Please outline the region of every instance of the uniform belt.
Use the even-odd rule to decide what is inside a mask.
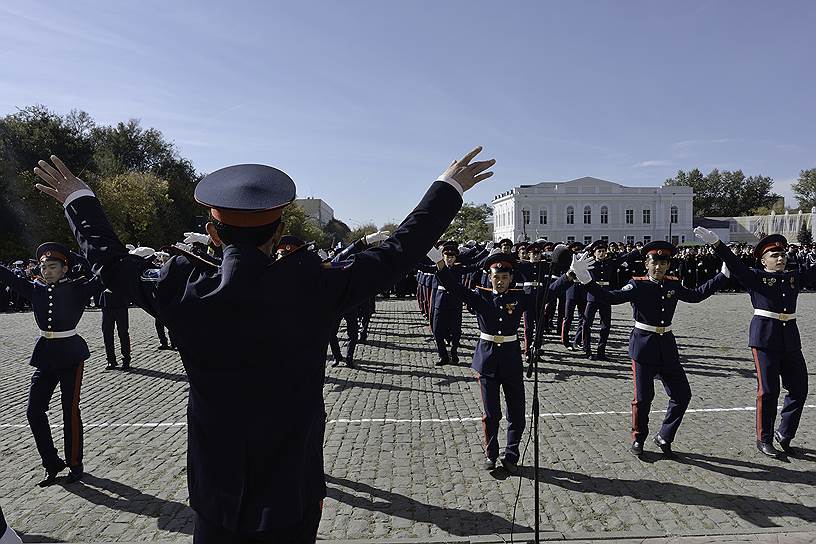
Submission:
[[[517,341],[517,334],[504,336],[498,335],[492,335],[482,332],[480,334],[480,339],[493,342],[497,344],[501,344],[506,342]]]
[[[536,281],[532,281],[534,282],[523,282],[522,286],[525,287],[536,287],[540,286],[540,282]]]
[[[661,335],[672,330],[671,325],[658,327],[649,325],[635,321],[634,326],[637,329],[643,330],[656,333]]]
[[[437,285],[437,290],[440,291],[444,291],[446,290],[444,286],[440,285],[438,287]]]
[[[70,329],[72,330],[60,331],[50,331],[40,330],[40,334],[42,338],[51,339],[66,338],[74,336],[77,334],[76,329]]]
[[[775,319],[783,322],[787,321],[796,320],[796,314],[779,313],[771,312],[766,310],[758,309],[754,309],[754,315],[759,316]]]
[[[610,285],[610,282],[606,281],[596,281],[595,283],[600,286],[606,286]]]

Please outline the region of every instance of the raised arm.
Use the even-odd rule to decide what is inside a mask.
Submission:
[[[475,291],[465,288],[458,277],[454,275],[450,269],[442,264],[437,273],[437,278],[439,282],[445,289],[448,293],[466,303],[472,307],[477,307],[481,299]]]
[[[33,283],[30,281],[16,276],[14,272],[4,266],[0,265],[0,283],[8,287],[27,299],[31,298],[33,290]]]
[[[677,298],[683,302],[692,303],[697,303],[706,299],[715,293],[727,283],[728,279],[724,274],[718,273],[715,277],[709,280],[705,283],[694,289],[690,289],[680,286],[677,293]]]
[[[631,280],[621,290],[608,290],[598,285],[593,281],[584,285],[588,292],[592,293],[595,298],[607,304],[616,305],[631,302],[634,296],[636,288],[636,281]]]
[[[706,243],[712,245],[717,256],[722,259],[734,277],[747,288],[754,289],[761,288],[763,284],[757,274],[752,270],[738,257],[732,252],[730,248],[721,242],[717,234],[709,230],[702,227],[697,227],[693,230],[696,236]]]

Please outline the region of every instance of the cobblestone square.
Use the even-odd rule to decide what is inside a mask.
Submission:
[[[747,533],[763,530],[816,530],[816,401],[809,400],[796,442],[803,454],[780,461],[765,458],[755,450],[754,365],[746,343],[751,307],[746,294],[719,294],[698,305],[680,305],[673,325],[694,397],[675,444],[679,460],[664,459],[648,441],[642,461],[628,454],[632,379],[625,348],[632,319],[628,305],[615,307],[609,362],[585,361],[549,340],[541,367],[541,530],[569,535]],[[477,384],[467,364],[477,335],[474,318],[465,312],[464,348],[461,366],[435,367],[434,344],[413,300],[379,300],[367,344],[358,346],[358,368],[326,368],[325,398],[328,415],[324,457],[329,489],[320,529],[320,539],[484,537],[531,532],[533,490],[532,445],[527,449],[520,478],[482,471],[481,410]],[[190,542],[193,515],[186,502],[186,377],[177,352],[158,350],[152,319],[139,309],[130,309],[134,369],[129,373],[105,370],[99,311],[88,311],[78,327],[93,351],[86,364],[81,405],[85,424],[85,478],[83,483],[36,488],[42,469],[25,416],[27,388],[33,370],[27,363],[37,330],[30,313],[0,315],[0,458],[0,500],[10,523],[29,541],[49,542],[140,541]],[[816,294],[801,295],[798,312],[811,389],[815,386]],[[62,449],[58,394],[52,402],[51,422],[58,449]],[[667,399],[659,385],[652,412],[653,433]],[[528,381],[528,411],[532,381]]]

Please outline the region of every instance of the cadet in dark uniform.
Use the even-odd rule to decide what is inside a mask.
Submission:
[[[41,331],[29,363],[36,368],[31,380],[27,410],[27,418],[46,472],[45,479],[38,484],[42,487],[55,483],[58,473],[69,467],[68,483],[78,481],[83,476],[83,433],[79,405],[84,362],[90,355],[86,341],[76,333],[76,327],[84,312],[88,299],[100,289],[96,278],[67,279],[66,274],[69,269],[69,249],[62,244],[50,242],[39,246],[36,253],[40,268],[41,277],[32,282],[17,277],[7,268],[0,266],[0,281],[31,301],[35,319]],[[64,448],[65,460],[60,458],[54,444],[46,412],[57,385],[60,387],[63,416]]]
[[[720,242],[717,234],[698,226],[694,233],[708,244],[713,244],[716,255],[722,258],[734,278],[742,284],[750,295],[754,313],[750,326],[749,345],[752,349],[757,376],[756,421],[757,447],[765,455],[777,457],[779,453],[773,445],[774,437],[785,452],[791,452],[790,443],[796,434],[808,393],[808,375],[796,319],[796,308],[799,291],[816,282],[816,268],[786,270],[787,260],[786,256],[787,242],[784,236],[776,234],[765,237],[755,247],[754,256],[762,262],[763,270],[749,268],[724,244]],[[780,390],[780,379],[787,392],[780,415],[781,423],[774,434],[774,427]]]
[[[715,293],[728,279],[721,273],[702,286],[695,289],[686,289],[677,278],[665,276],[671,258],[677,250],[670,242],[654,241],[643,247],[647,276],[634,278],[620,290],[607,291],[593,282],[587,284],[585,288],[598,300],[611,304],[631,303],[635,322],[629,341],[629,348],[635,385],[635,396],[632,402],[632,453],[638,456],[642,455],[644,442],[648,434],[649,413],[654,395],[654,379],[660,379],[669,397],[667,411],[661,428],[654,441],[664,453],[671,455],[671,446],[691,398],[691,388],[680,362],[675,338],[672,332],[672,321],[678,301],[693,303],[700,302]]]
[[[605,350],[611,328],[612,316],[611,305],[598,301],[592,292],[586,292],[587,301],[584,316],[582,340],[585,356],[590,359],[607,360]],[[637,250],[611,258],[607,257],[608,243],[602,240],[598,240],[589,245],[586,251],[595,259],[594,266],[591,272],[596,285],[609,289],[618,269],[624,262],[628,262],[640,256],[641,252]],[[591,328],[597,312],[600,324],[599,340],[597,350],[597,356],[593,356],[591,342]]]
[[[212,221],[205,226],[215,245],[225,245],[221,267],[192,256],[174,256],[160,269],[149,269],[143,259],[129,255],[115,234],[93,192],[56,157],[50,157],[57,168],[42,160],[35,172],[45,183],[36,187],[64,204],[70,228],[107,288],[124,293],[139,306],[162,319],[174,333],[189,382],[187,474],[191,507],[196,513],[194,543],[314,541],[326,492],[322,450],[326,416],[323,399],[325,356],[335,315],[390,286],[418,261],[447,228],[462,204],[462,192],[493,174],[486,171],[495,161],[470,162],[481,149],[477,148],[449,166],[391,237],[379,246],[357,254],[349,267],[324,266],[316,252],[298,251],[275,262],[270,258],[283,232],[282,210],[295,199],[295,184],[284,172],[264,165],[238,165],[217,170],[201,180],[194,191],[197,201],[211,209]],[[202,330],[209,333],[208,341],[202,342]]]
[[[107,289],[103,289],[100,298],[99,305],[102,311],[102,329],[107,361],[106,370],[116,369],[117,361],[114,340],[114,326],[118,334],[122,358],[122,370],[130,370],[131,356],[131,348],[129,332],[129,319],[128,310],[129,302],[125,297],[113,293]]]
[[[489,270],[492,289],[479,287],[475,291],[464,288],[457,277],[440,261],[437,276],[447,291],[474,309],[480,331],[480,337],[473,357],[472,368],[477,371],[484,411],[483,422],[485,450],[484,468],[492,471],[499,456],[498,430],[502,414],[500,405],[499,388],[504,391],[508,421],[507,442],[501,464],[512,474],[517,472],[520,442],[525,425],[525,397],[521,348],[518,341],[517,333],[523,312],[531,308],[536,303],[532,297],[521,290],[509,290],[513,277],[515,260],[510,254],[498,253],[487,258],[483,265]],[[549,286],[552,293],[566,288],[571,281],[564,276]]]
[[[577,349],[582,343],[584,316],[586,311],[587,295],[585,288],[579,283],[575,283],[567,289],[564,315],[560,331],[562,344],[568,349],[573,350]],[[567,245],[572,252],[577,254],[583,251],[585,246],[580,242],[573,242]],[[575,337],[571,338],[571,324],[576,308],[579,316]]]

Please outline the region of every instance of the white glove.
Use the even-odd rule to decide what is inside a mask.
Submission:
[[[730,278],[731,274],[729,269],[726,264],[727,263],[723,263],[720,271],[725,277]]]
[[[154,257],[165,259],[169,258],[170,256],[169,254],[163,251],[158,251],[154,253]]]
[[[384,240],[388,238],[391,232],[387,231],[383,231],[381,230],[374,233],[365,236],[364,239],[366,244],[370,245]]]
[[[721,240],[718,235],[710,230],[700,226],[694,228],[694,232],[695,236],[707,244],[714,244]]]
[[[175,247],[184,251],[188,253],[192,253],[193,248],[192,245],[186,243],[180,242],[174,244],[174,248]],[[158,252],[161,253],[163,252]]]
[[[135,249],[135,246],[131,244],[126,244],[125,247],[128,251]]]
[[[436,264],[443,261],[443,253],[439,248],[433,247],[427,254],[429,259]]]
[[[492,241],[490,243],[489,241],[485,247],[489,250],[492,249],[495,245],[496,244]]]
[[[189,244],[196,243],[200,243],[205,245],[209,245],[211,241],[210,236],[206,234],[202,234],[193,232],[184,232],[185,237],[182,243]]]
[[[143,246],[141,247],[135,248],[128,253],[141,257],[148,257],[152,256],[157,252],[152,248]]]
[[[322,259],[324,260],[328,259],[328,255],[323,249],[319,249],[317,252],[318,256]]]
[[[586,255],[574,255],[570,270],[576,277],[581,284],[586,284],[592,281],[592,277],[589,270],[593,269],[595,260],[594,257]]]

